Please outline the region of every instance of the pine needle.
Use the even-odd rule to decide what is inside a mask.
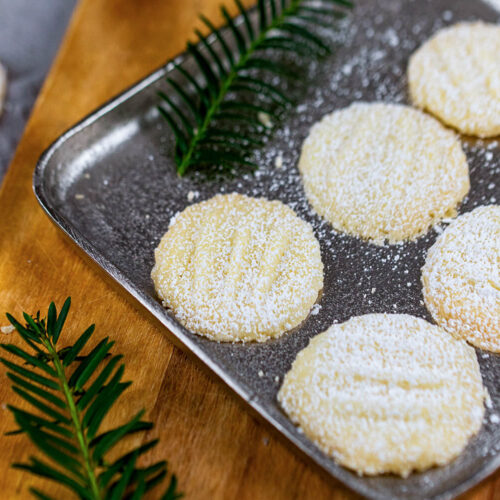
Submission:
[[[126,498],[138,499],[168,476],[166,462],[159,462],[143,469],[137,464],[138,458],[157,443],[153,441],[134,448],[111,463],[106,455],[128,435],[151,429],[152,423],[142,420],[143,410],[131,419],[105,432],[99,430],[102,422],[131,382],[123,382],[124,366],[121,355],[110,356],[110,351],[114,343],[107,338],[103,339],[86,355],[81,355],[94,333],[94,324],[86,329],[73,346],[58,349],[58,342],[72,302],[68,297],[58,315],[54,302],[50,304],[47,317],[42,319],[39,312],[34,316],[23,313],[25,326],[7,313],[8,319],[33,353],[28,352],[13,344],[1,344],[2,348],[18,359],[18,363],[0,357],[0,361],[8,368],[7,375],[13,384],[12,389],[37,411],[34,413],[8,405],[19,428],[7,434],[26,434],[44,457],[30,457],[29,462],[13,464],[15,468],[26,470],[38,476],[50,479],[68,488],[79,498],[87,500],[106,500]],[[162,499],[175,500],[182,496],[177,490],[176,475],[170,475]],[[31,492],[38,500],[51,498],[39,490],[31,488]]]
[[[196,64],[198,74],[203,78],[201,82],[181,66],[176,66],[181,80],[167,78],[169,88],[167,92],[160,92],[159,96],[163,102],[159,109],[175,136],[175,159],[178,175],[182,176],[191,168],[200,171],[234,171],[235,167],[258,168],[251,160],[252,153],[258,145],[249,146],[247,142],[229,138],[224,142],[219,142],[216,147],[207,143],[207,136],[217,131],[222,133],[240,131],[243,136],[250,130],[257,133],[265,141],[270,131],[259,126],[259,112],[274,116],[280,116],[293,104],[280,88],[284,80],[297,80],[297,75],[287,65],[278,62],[269,55],[291,54],[299,58],[319,58],[330,53],[330,45],[316,32],[315,27],[333,27],[336,20],[345,15],[345,9],[351,7],[349,0],[258,0],[255,24],[238,0],[234,0],[241,16],[241,22],[237,23],[231,18],[225,7],[221,7],[221,13],[226,22],[225,28],[218,29],[204,16],[199,17],[211,32],[211,37],[204,36],[196,29],[199,45],[188,43],[187,51]],[[223,113],[229,109],[239,108],[235,114],[243,116],[245,120]],[[226,119],[222,122],[217,118],[224,114]]]

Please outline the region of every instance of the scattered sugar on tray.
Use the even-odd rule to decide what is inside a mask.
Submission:
[[[323,86],[324,105],[330,110],[335,108],[337,100],[337,87],[340,87],[339,99],[348,102],[352,100],[352,87],[359,85],[359,81],[372,81],[372,86],[366,94],[371,100],[376,92],[376,98],[391,101],[400,101],[405,99],[405,86],[395,84],[393,79],[384,77],[385,67],[391,67],[387,58],[391,56],[388,44],[381,40],[381,34],[372,30],[373,45],[366,48],[359,55],[358,42],[353,43],[355,33],[365,33],[370,26],[371,21],[359,26],[351,24],[348,28],[348,37],[342,41],[346,54],[355,54],[355,56],[346,55],[353,67],[354,80],[346,78],[337,71],[330,71],[330,86]],[[312,224],[318,237],[322,241],[322,245],[330,254],[332,248],[342,247],[344,241],[349,241],[351,237],[346,237],[332,230],[310,210],[301,193],[297,194],[298,179],[295,167],[278,172],[274,167],[276,152],[288,149],[288,141],[292,139],[290,159],[287,155],[286,164],[294,167],[296,161],[293,151],[299,147],[300,143],[297,139],[297,128],[303,120],[295,120],[292,124],[288,123],[276,131],[277,148],[267,146],[259,163],[263,167],[250,184],[246,184],[247,193],[259,196],[266,192],[266,183],[281,184],[280,196],[286,197],[287,201],[299,199],[297,207],[301,216],[305,216]],[[433,25],[429,28],[430,21],[421,21],[417,19],[415,23],[404,28],[420,36],[420,42],[424,41],[430,32],[442,27],[442,20],[436,18]],[[306,100],[299,105],[297,112],[305,116],[311,116],[314,112],[312,101]],[[498,148],[498,141],[488,141],[484,146],[487,150],[492,151]],[[481,147],[467,152],[472,159],[481,154]],[[397,34],[402,41],[407,36],[403,30]],[[404,258],[413,262],[414,258],[412,252]],[[374,89],[381,80],[384,84]],[[380,305],[379,298],[374,302]],[[344,62],[347,57],[343,54]]]
[[[415,23],[412,28],[411,30],[414,35],[419,35],[423,29],[421,24],[419,23]]]
[[[269,113],[264,112],[260,111],[258,113],[258,119],[261,124],[265,127],[267,128],[271,128],[273,127],[273,123],[269,114]]]
[[[394,28],[390,27],[392,28],[389,28],[385,31],[384,36],[385,41],[387,41],[388,45],[392,47],[397,47],[399,44],[399,38]]]
[[[317,315],[319,313],[321,309],[321,305],[319,304],[314,304],[314,305],[311,310],[310,315],[313,316]]]
[[[198,191],[189,191],[187,195],[187,199],[190,203],[191,202],[200,196]]]
[[[449,10],[447,10],[443,12],[442,17],[444,21],[449,22],[453,19],[453,12]]]
[[[491,409],[493,408],[493,404],[491,398],[491,397],[488,391],[486,391],[485,405],[487,409]]]
[[[341,69],[342,73],[347,76],[351,74],[353,66],[352,67],[352,63],[346,63]]]
[[[274,165],[277,169],[281,169],[283,166],[283,157],[281,152],[279,152],[274,161]]]

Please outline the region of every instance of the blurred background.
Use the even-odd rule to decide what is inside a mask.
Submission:
[[[0,62],[7,71],[7,91],[2,113],[0,115],[0,183],[7,169],[41,86],[59,46],[77,0],[0,0]]]

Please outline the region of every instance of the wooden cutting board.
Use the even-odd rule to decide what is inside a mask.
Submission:
[[[30,312],[45,311],[51,299],[61,305],[66,296],[72,295],[73,305],[63,343],[70,344],[91,321],[97,324],[96,339],[109,335],[117,342],[114,351],[123,353],[127,364],[126,377],[135,382],[124,395],[113,416],[122,419],[145,406],[156,425],[146,438],[158,437],[160,441],[150,460],[167,459],[188,499],[345,499],[356,497],[337,483],[323,479],[316,470],[304,463],[256,422],[228,391],[199,368],[167,340],[161,327],[140,313],[124,293],[103,281],[101,273],[83,259],[74,245],[66,241],[37,204],[31,186],[33,168],[42,151],[62,132],[95,108],[181,51],[196,26],[201,27],[196,15],[201,12],[213,19],[218,19],[218,0],[80,0],[58,56],[41,92],[0,192],[0,312],[8,311],[19,317],[24,309]],[[11,463],[25,460],[37,451],[24,436],[4,437],[2,433],[15,427],[13,420],[5,407],[5,403],[22,404],[10,389],[3,366],[0,371],[0,498],[5,499],[27,499],[29,486],[37,486],[57,498],[68,498],[67,490],[9,467]],[[500,472],[463,497],[476,500],[500,498]],[[19,343],[16,335],[0,334],[0,341]],[[8,324],[0,318],[0,326]]]

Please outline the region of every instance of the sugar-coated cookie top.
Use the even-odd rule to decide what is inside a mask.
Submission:
[[[469,190],[469,178],[466,158],[454,133],[444,127],[435,119],[407,106],[379,103],[357,103],[327,115],[312,128],[303,146],[299,166],[307,197],[316,211],[330,221],[335,228],[380,244],[387,240],[391,243],[417,238],[442,218],[456,215],[455,208]]]
[[[500,353],[500,205],[491,205],[478,208],[457,218],[439,237],[428,253],[422,272],[423,293],[426,304],[434,319],[451,333],[466,340],[479,347]]]
[[[460,453],[470,437],[480,429],[484,410],[483,402],[485,395],[475,351],[464,342],[454,338],[442,329],[421,319],[407,315],[370,314],[353,318],[342,324],[333,325],[325,332],[313,338],[308,347],[299,352],[279,391],[278,399],[286,412],[321,449],[342,464],[362,474],[376,474],[390,472],[406,476],[413,470],[420,470],[447,463]]]
[[[323,268],[319,245],[309,224],[302,220],[288,207],[280,202],[234,194],[217,196],[207,201],[190,206],[176,217],[155,251],[155,265],[152,276],[158,294],[181,322],[193,332],[203,334],[215,340],[228,341],[264,340],[277,336],[301,323],[308,315],[323,285]]]
[[[481,22],[460,23],[441,30],[417,50],[410,60],[408,71],[409,86],[412,99],[416,105],[433,113],[443,121],[464,133],[481,137],[494,137],[500,135],[500,26]]]

